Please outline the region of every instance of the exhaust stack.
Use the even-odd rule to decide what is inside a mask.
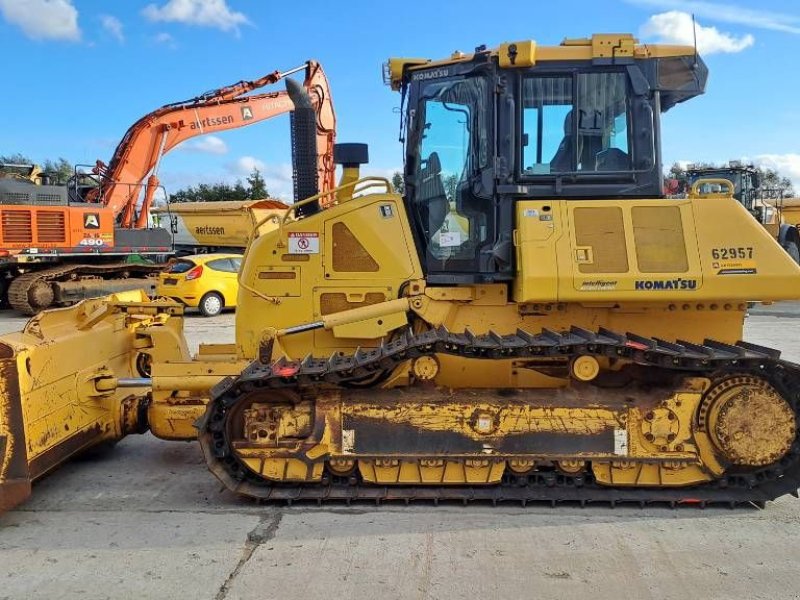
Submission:
[[[316,113],[308,93],[302,84],[290,78],[286,78],[285,83],[288,94],[294,105],[294,111],[290,112],[292,157],[294,192],[294,201],[298,202],[319,193],[319,176],[317,168],[317,134]],[[309,216],[319,211],[319,202],[302,207],[296,211],[298,216]]]

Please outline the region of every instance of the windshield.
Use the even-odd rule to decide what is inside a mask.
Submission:
[[[491,203],[478,198],[471,189],[475,177],[489,162],[490,151],[487,118],[489,97],[486,77],[473,76],[427,82],[420,91],[413,127],[416,143],[410,148],[413,170],[408,174],[416,222],[424,241],[428,268],[437,271],[474,271],[477,249],[487,241],[493,222]]]
[[[630,119],[626,75],[620,72],[570,74],[561,76],[526,76],[523,81],[522,122],[523,129],[522,144],[523,175],[531,176],[582,171],[598,171],[603,172],[626,171],[631,169],[629,141]]]

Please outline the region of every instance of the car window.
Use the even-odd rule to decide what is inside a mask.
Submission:
[[[166,269],[166,273],[179,274],[186,273],[195,266],[195,263],[189,260],[184,259],[176,261]]]
[[[230,259],[236,272],[237,272],[241,269],[241,265],[242,259],[240,258],[234,258]]]
[[[209,261],[206,265],[213,270],[222,272],[233,273],[238,272],[233,266],[230,259],[224,258]]]

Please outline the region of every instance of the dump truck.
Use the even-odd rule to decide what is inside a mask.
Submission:
[[[780,206],[783,218],[786,223],[793,226],[799,230],[800,230],[800,198],[785,198],[780,201]]]
[[[253,229],[259,222],[275,224],[288,208],[288,204],[272,199],[245,201],[191,202],[177,202],[153,208],[151,212],[158,225],[169,229],[173,236],[174,249],[177,256],[211,252],[232,252],[241,251],[246,247]]]
[[[302,194],[273,227],[255,230],[243,257],[234,342],[203,346],[191,357],[182,330],[181,306],[128,293],[43,313],[31,320],[22,332],[0,337],[0,480],[3,510],[25,500],[35,480],[85,448],[144,430],[166,440],[198,440],[209,469],[229,491],[270,502],[391,501],[634,503],[746,505],[797,492],[800,481],[799,413],[800,366],[780,358],[780,351],[741,341],[748,303],[800,299],[800,268],[731,194],[702,191],[697,181],[684,199],[663,197],[660,114],[704,93],[708,69],[693,47],[640,44],[629,34],[597,34],[547,46],[523,39],[440,59],[395,58],[386,63],[385,80],[403,99],[405,194],[397,195],[388,179],[360,175],[368,154],[363,144],[338,145],[333,156],[343,168],[341,184],[329,192]],[[299,97],[292,118],[295,172],[308,193],[314,180],[313,115]]]

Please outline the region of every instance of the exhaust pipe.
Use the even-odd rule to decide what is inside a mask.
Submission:
[[[302,84],[290,78],[286,78],[285,83],[288,94],[294,105],[294,111],[290,112],[294,199],[296,203],[319,193],[319,183],[317,165],[317,140],[316,113],[308,93]],[[296,212],[297,216],[304,217],[310,216],[321,209],[317,202],[299,208]]]

